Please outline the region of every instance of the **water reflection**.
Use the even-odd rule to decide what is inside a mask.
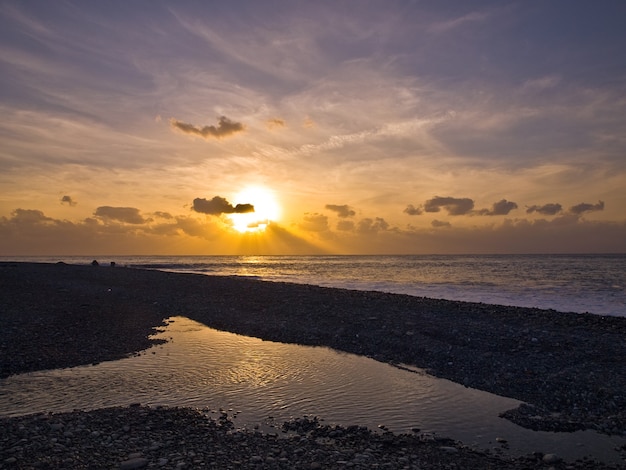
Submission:
[[[364,425],[374,429],[381,424],[396,432],[407,432],[416,427],[425,432],[432,432],[484,448],[497,447],[496,437],[507,439],[512,454],[525,454],[535,451],[554,452],[570,459],[591,455],[599,459],[619,459],[614,449],[626,441],[589,432],[565,433],[546,433],[529,431],[498,417],[499,412],[518,406],[518,401],[467,388],[449,381],[434,378],[418,370],[414,372],[403,370],[366,358],[319,347],[309,347],[276,343],[214,330],[187,318],[176,317],[155,337],[168,339],[168,343],[154,347],[139,356],[89,366],[24,374],[0,381],[0,416],[11,416],[40,411],[68,411],[134,403],[234,410],[239,427],[251,427],[272,415],[277,422],[306,414],[319,416],[329,423]]]

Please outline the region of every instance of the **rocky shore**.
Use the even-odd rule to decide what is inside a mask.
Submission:
[[[225,413],[218,417],[208,417],[202,412],[184,408],[153,408],[133,406],[126,408],[110,408],[93,411],[50,415],[43,414],[4,420],[0,429],[1,468],[35,468],[134,469],[139,468],[296,469],[507,469],[518,470],[534,468],[577,469],[600,469],[617,468],[583,460],[567,464],[553,454],[537,454],[515,459],[509,459],[475,451],[453,441],[416,435],[379,434],[362,427],[344,427],[324,425],[314,418],[301,418],[287,422],[276,432],[239,431]]]
[[[27,371],[71,366],[121,358],[154,344],[148,337],[167,317],[181,315],[219,329],[276,341],[326,346],[396,364],[408,364],[427,369],[431,374],[479,389],[522,400],[527,404],[506,413],[506,418],[535,430],[560,430],[593,429],[606,434],[626,435],[626,318],[620,318],[418,298],[409,296],[345,290],[227,277],[214,277],[102,266],[73,266],[61,264],[0,263],[0,378]],[[568,468],[618,468],[591,462],[564,462],[540,455],[513,460],[469,450],[458,443],[424,441],[423,436],[398,436],[374,433],[357,428],[331,428],[305,419],[285,438],[259,433],[233,431],[226,416],[213,421],[192,410],[135,408],[56,415],[42,415],[1,420],[0,464],[2,468],[106,468],[119,467],[125,460],[146,466],[202,468],[370,468]],[[123,422],[136,422],[128,425],[137,436],[125,432]],[[110,439],[95,439],[107,432]],[[357,454],[368,461],[354,461]],[[196,443],[185,447],[181,442]]]

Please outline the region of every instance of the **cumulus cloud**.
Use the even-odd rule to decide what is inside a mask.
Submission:
[[[476,212],[477,214],[482,215],[494,216],[497,215],[507,215],[511,211],[518,208],[518,205],[514,202],[503,199],[493,204],[491,209],[482,209]]]
[[[218,121],[218,126],[208,125],[201,128],[197,127],[192,124],[182,122],[175,119],[174,118],[170,119],[170,125],[174,128],[184,133],[188,134],[197,135],[206,139],[214,138],[219,139],[230,136],[243,131],[244,127],[242,123],[235,122],[224,116],[221,116]]]
[[[98,218],[111,220],[131,224],[142,224],[148,221],[141,216],[139,209],[130,207],[99,206],[93,214]]]
[[[72,207],[77,205],[77,202],[74,201],[71,196],[67,195],[64,195],[61,199],[61,204],[67,204]]]
[[[154,216],[159,217],[165,219],[172,219],[173,217],[173,215],[167,212],[159,211],[153,212]]]
[[[579,215],[585,212],[600,211],[604,210],[604,202],[600,200],[597,204],[581,203],[570,208],[569,211],[574,214]]]
[[[420,207],[416,207],[411,204],[409,204],[404,210],[403,212],[408,214],[409,215],[420,215],[424,212],[420,205]]]
[[[194,198],[192,209],[197,212],[212,215],[216,215],[238,213],[247,213],[254,212],[254,206],[251,204],[237,204],[235,207],[224,198],[219,196],[215,196],[210,200],[203,198]]]
[[[350,206],[346,205],[340,205],[328,204],[324,207],[327,209],[333,211],[337,213],[338,217],[345,218],[354,216],[356,214],[355,212]]]
[[[363,219],[359,221],[357,229],[359,233],[376,233],[380,231],[384,231],[388,229],[389,225],[384,219],[377,217],[375,219],[367,218]]]
[[[16,224],[19,225],[25,224],[30,225],[35,225],[50,222],[54,220],[44,215],[42,211],[38,210],[28,209],[24,209],[18,208],[11,213],[12,217],[11,221]]]
[[[470,213],[474,207],[474,201],[469,198],[442,197],[436,196],[435,197],[426,201],[423,207],[424,212],[438,212],[443,208],[447,211],[449,215],[464,215]]]
[[[545,215],[554,215],[562,211],[562,206],[558,203],[548,203],[543,205],[537,205],[527,206],[526,213],[530,214],[536,212]]]

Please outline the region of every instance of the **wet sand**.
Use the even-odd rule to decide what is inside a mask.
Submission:
[[[591,428],[603,433],[626,435],[626,371],[623,365],[626,358],[626,318],[611,317],[418,298],[410,296],[325,288],[295,284],[264,282],[252,279],[182,274],[104,266],[75,266],[60,264],[0,263],[0,322],[0,378],[27,371],[72,366],[121,358],[152,345],[148,337],[167,317],[182,315],[214,328],[275,341],[312,345],[322,345],[392,363],[413,365],[465,385],[523,401],[529,404],[507,413],[506,418],[531,429],[568,431]],[[510,461],[504,467],[493,466],[481,468],[533,468],[532,463],[513,467]],[[448,459],[459,457],[445,450],[440,452]],[[545,465],[539,457],[536,464]]]

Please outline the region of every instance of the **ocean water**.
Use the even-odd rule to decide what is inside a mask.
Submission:
[[[626,254],[610,255],[427,255],[375,256],[131,256],[101,257],[97,260],[104,265],[114,261],[121,266],[216,275],[249,276],[270,281],[282,281],[361,290],[371,290],[434,298],[558,310],[564,312],[591,313],[601,315],[626,316]],[[11,258],[15,260],[79,263],[89,263],[93,258],[81,257],[39,257],[35,258]]]

